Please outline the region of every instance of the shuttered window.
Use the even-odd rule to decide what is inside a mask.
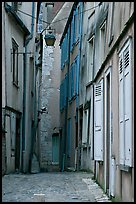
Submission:
[[[120,164],[128,166],[132,166],[132,103],[132,96],[131,77],[131,40],[129,39],[126,43],[122,49],[119,54],[119,144],[120,160]]]
[[[98,161],[103,161],[103,78],[99,83],[94,86],[94,91],[95,95],[94,100],[94,159]]]

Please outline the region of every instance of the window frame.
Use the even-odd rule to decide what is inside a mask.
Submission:
[[[13,79],[13,84],[17,86],[18,88],[18,47],[19,47],[15,40],[12,38],[12,63],[11,67],[12,65]]]

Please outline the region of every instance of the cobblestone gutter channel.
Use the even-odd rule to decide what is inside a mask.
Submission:
[[[89,178],[85,179],[83,178],[82,180],[86,183],[89,190],[90,192],[91,190],[91,192],[94,196],[96,201],[94,202],[111,202],[111,200],[109,198],[103,191],[99,186],[96,182],[95,184],[95,180],[94,182],[93,180]]]

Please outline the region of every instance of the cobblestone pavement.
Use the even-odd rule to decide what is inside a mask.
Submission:
[[[28,174],[12,174],[6,175],[2,177],[2,202],[111,202],[108,198],[106,194],[104,194],[102,190],[95,182],[95,181],[91,179],[93,175],[91,173],[83,172],[46,172],[48,173]]]

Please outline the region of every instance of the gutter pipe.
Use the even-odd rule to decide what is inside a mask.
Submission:
[[[26,87],[27,89],[26,85],[27,71],[26,73],[27,67],[27,46],[30,41],[33,37],[34,27],[34,19],[32,16],[31,30],[31,32],[29,36],[27,38],[25,35],[24,40],[24,52],[23,56],[24,64],[24,74],[23,81],[24,79],[23,95],[23,112],[22,127],[22,169],[23,173],[25,171],[24,168],[24,162],[25,156],[24,158],[25,150],[25,135],[26,131],[25,127],[26,117]],[[32,3],[32,15],[33,17],[34,15],[35,9],[34,4],[34,0]]]
[[[80,78],[80,71],[81,57],[81,53],[82,39],[82,35],[83,23],[82,25],[83,21],[83,11],[82,13],[83,9],[83,2],[80,2],[80,6],[82,3],[81,17],[81,23],[80,21],[81,25],[80,23],[81,28],[79,29],[81,29],[80,32],[79,47],[79,69],[78,71],[79,73],[78,72],[79,76]],[[79,163],[80,151],[80,147],[78,143],[78,153],[76,154],[78,154],[77,169],[78,171],[80,167],[79,168]],[[79,100],[78,98],[77,105],[78,110],[79,110]],[[79,124],[78,117],[78,111],[77,112],[77,120]],[[79,85],[78,86],[78,96],[79,94]],[[79,83],[79,81],[77,82]]]

